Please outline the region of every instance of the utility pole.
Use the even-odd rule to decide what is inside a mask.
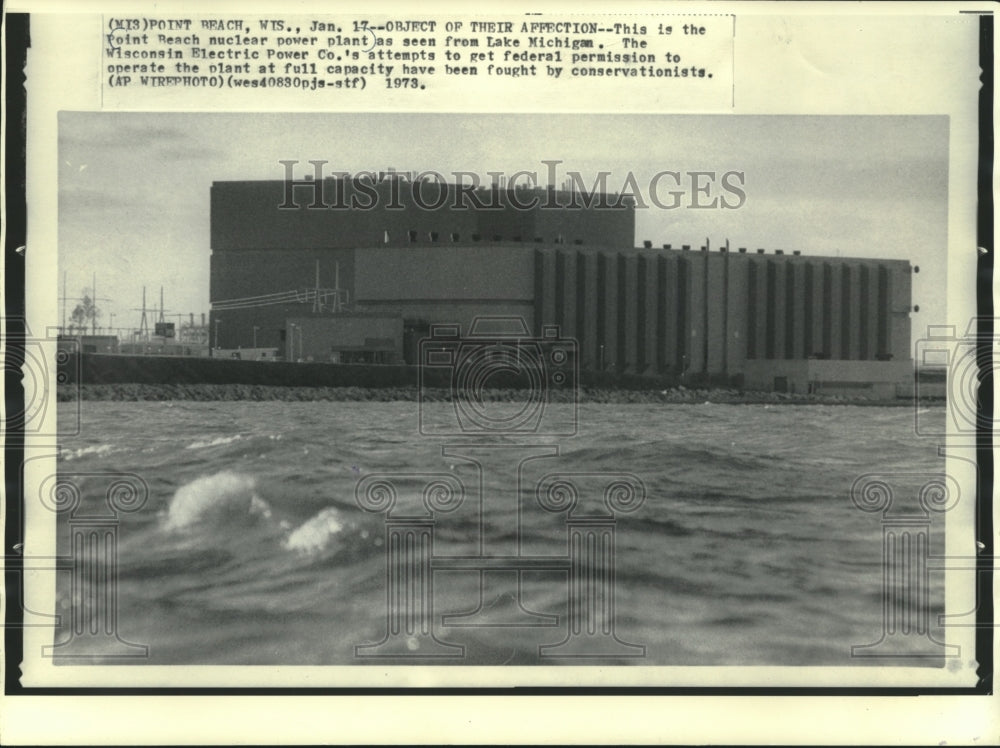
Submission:
[[[96,320],[98,311],[97,304],[98,301],[103,301],[110,302],[111,298],[98,298],[96,290],[96,273],[94,271],[92,281],[92,293],[94,312],[92,319],[92,334],[96,335]]]
[[[341,292],[339,280],[339,260],[335,264],[335,275],[334,298],[334,311],[338,313],[343,310],[344,303],[341,297]]]
[[[142,302],[142,309],[133,309],[133,311],[141,311],[142,315],[140,325],[138,332],[138,336],[142,339],[147,339],[149,334],[148,326],[146,300],[146,287],[143,285]]]
[[[320,298],[320,275],[319,260],[316,260],[315,267],[315,286],[314,295],[313,312],[317,313],[321,311]]]

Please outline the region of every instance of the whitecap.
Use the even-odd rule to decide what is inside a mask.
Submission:
[[[253,477],[228,471],[223,471],[212,475],[201,477],[179,488],[175,493],[169,505],[165,522],[166,529],[175,530],[198,526],[215,525],[237,521],[246,522],[259,517],[266,519],[271,516],[271,510],[267,502],[256,494],[256,482]]]
[[[103,456],[115,451],[114,445],[105,444],[82,447],[74,450],[70,449],[62,449],[59,456],[64,460],[69,461],[78,458],[91,455],[98,456]]]
[[[334,536],[340,533],[344,526],[339,512],[332,508],[324,508],[289,534],[284,543],[286,548],[305,555],[311,555],[322,552],[327,549]]]
[[[187,445],[186,449],[201,449],[209,447],[220,446],[234,442],[242,439],[241,435],[237,434],[230,436],[221,436],[211,440],[203,441],[199,440]]]

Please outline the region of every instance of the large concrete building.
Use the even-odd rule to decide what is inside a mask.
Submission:
[[[462,188],[389,179],[359,188],[347,180],[330,179],[312,184],[278,182],[214,182],[211,195],[211,331],[213,348],[275,346],[290,359],[416,363],[417,345],[434,323],[459,324],[467,332],[476,316],[520,316],[537,335],[544,325],[558,325],[563,336],[577,339],[581,368],[645,375],[714,375],[766,389],[831,390],[893,384],[910,378],[911,265],[906,261],[806,256],[796,252],[636,244],[634,206],[628,197],[592,195],[590,206],[578,192]]]

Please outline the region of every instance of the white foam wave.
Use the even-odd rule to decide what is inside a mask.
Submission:
[[[257,518],[271,518],[270,506],[256,492],[256,482],[253,477],[228,471],[223,471],[212,475],[201,477],[179,488],[173,496],[166,515],[165,526],[167,530],[176,530],[198,526],[237,522],[247,522]]]
[[[187,445],[186,449],[200,449],[228,444],[242,439],[241,435],[237,434],[230,436],[221,436],[210,440],[204,441],[199,440]]]
[[[345,527],[340,515],[334,508],[325,508],[319,512],[289,534],[284,543],[286,548],[305,555],[311,555],[325,551],[333,539]]]
[[[70,449],[62,449],[59,456],[64,460],[68,461],[82,457],[91,455],[98,456],[103,456],[116,451],[112,444],[102,444],[83,447],[74,450]]]

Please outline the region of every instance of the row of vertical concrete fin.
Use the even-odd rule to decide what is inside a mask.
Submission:
[[[900,360],[909,358],[910,267],[908,262],[786,255],[665,251],[648,249],[612,250],[542,248],[535,250],[535,322],[537,328],[556,323],[564,336],[577,339],[582,367],[640,373],[740,373],[746,359],[787,359]]]

